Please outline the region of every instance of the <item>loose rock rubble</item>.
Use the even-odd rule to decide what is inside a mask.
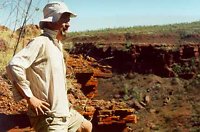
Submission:
[[[71,80],[71,88],[69,88],[68,93],[70,97],[70,101],[71,101],[75,109],[76,109],[95,124],[103,126],[104,125],[119,124],[124,125],[127,123],[135,123],[137,122],[137,118],[135,114],[134,115],[135,109],[128,107],[125,103],[121,102],[118,102],[114,100],[109,101],[101,100],[93,100],[92,98],[96,96],[98,93],[97,88],[98,82],[97,78],[107,78],[112,77],[112,73],[109,66],[102,66],[95,61],[95,59],[89,58],[89,60],[87,61],[83,59],[83,56],[79,56],[75,55],[76,56],[68,56],[67,60],[67,65],[71,71],[67,71],[70,73],[74,73],[72,74],[77,78],[70,78],[67,80]]]
[[[92,121],[92,123],[98,126],[106,126],[116,124],[122,125],[126,126],[126,123],[137,123],[137,116],[134,114],[135,110],[129,107],[123,102],[118,102],[114,100],[109,101],[101,100],[92,100],[98,93],[97,88],[98,82],[97,78],[108,78],[112,76],[112,72],[109,70],[109,66],[101,66],[100,64],[96,63],[94,59],[90,58],[84,59],[83,56],[68,56],[67,61],[68,70],[67,71],[68,85],[67,83],[68,91],[68,96],[71,103],[74,108],[87,118]],[[14,114],[21,115],[26,122],[20,124],[26,124],[24,128],[20,129],[19,124],[13,123],[15,124],[13,128],[0,126],[0,128],[13,131],[18,130],[23,130],[32,131],[32,129],[25,114],[27,110],[27,101],[23,100],[19,102],[15,102],[11,91],[12,87],[7,79],[5,73],[4,78],[0,77],[0,89],[1,87],[0,96],[0,113],[3,115],[9,115]],[[2,118],[0,121],[1,122]]]

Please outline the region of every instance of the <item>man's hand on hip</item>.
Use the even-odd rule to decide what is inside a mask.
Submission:
[[[33,96],[34,97],[31,97],[27,100],[29,105],[30,105],[33,110],[35,110],[37,116],[38,114],[39,116],[39,112],[40,113],[44,115],[45,113],[45,111],[50,111],[50,107],[49,109],[50,105],[50,104],[37,98]]]

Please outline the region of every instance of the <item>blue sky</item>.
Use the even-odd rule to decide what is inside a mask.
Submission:
[[[72,19],[70,23],[71,24],[70,31],[80,31],[100,29],[109,28],[122,27],[126,27],[142,25],[155,25],[176,23],[197,21],[200,20],[200,0],[59,0],[65,2],[71,10],[77,14],[78,16]],[[13,1],[19,1],[17,0],[7,0],[11,2],[5,6],[0,6],[0,11],[5,13],[0,13],[0,17],[5,19],[0,19],[0,24],[5,25],[11,28],[13,28],[14,23],[13,23],[16,18],[16,11],[13,12],[11,18],[14,20],[7,19],[9,14],[17,2],[13,3]],[[42,9],[48,0],[33,0],[30,12],[31,16],[27,23],[39,24],[37,23],[42,17]],[[23,17],[18,16],[19,21],[18,22],[18,28],[22,23]],[[30,0],[25,0],[26,4],[22,5],[22,10],[27,8],[27,3]],[[40,8],[36,12],[35,8]],[[5,2],[6,0],[0,0]]]

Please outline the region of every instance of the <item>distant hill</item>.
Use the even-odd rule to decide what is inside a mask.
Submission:
[[[37,25],[29,24],[31,25],[26,25],[24,28],[23,34],[22,37],[25,38],[32,38],[39,35],[41,32],[39,26]],[[18,36],[22,28],[20,28],[16,30],[16,34],[17,32]]]
[[[15,32],[14,32],[10,29],[4,26],[0,26],[0,39],[2,43],[0,44],[4,43],[6,47],[12,47],[14,43],[16,40],[17,36]],[[2,45],[1,46],[2,48]]]
[[[124,28],[117,28],[111,29],[113,28],[106,29],[89,31],[81,32],[72,32],[67,35],[66,42],[70,41],[75,42],[81,42],[88,43],[86,42],[105,43],[129,43],[127,42],[137,43],[179,43],[183,41],[189,41],[200,42],[200,21],[196,21],[198,22],[187,23],[173,24],[164,25],[144,26],[140,26]]]
[[[6,47],[14,48],[14,47],[16,44],[19,37],[20,32],[21,28],[17,29],[16,31],[12,31],[12,30],[4,26],[0,26],[0,39],[4,41],[5,41],[6,45],[8,46]],[[20,39],[20,45],[22,46],[24,45],[32,38],[39,35],[41,33],[39,27],[36,25],[35,25],[29,24],[31,25],[26,25],[24,28],[24,30]]]
[[[192,33],[200,33],[200,21],[195,21],[197,22],[185,23],[169,24],[165,25],[161,25],[145,26],[137,26],[125,28],[124,27],[116,28],[110,28],[99,30],[94,30],[82,32],[73,32],[71,33],[72,35],[77,34],[85,34],[83,35],[90,34],[88,35],[95,34],[112,33],[129,33],[142,34],[146,34],[169,33],[178,33],[182,31],[186,31]]]
[[[199,37],[200,31],[200,21],[195,21],[197,22],[185,23],[173,24],[163,25],[143,26],[139,26],[124,28],[123,27],[119,28],[110,28],[99,30],[95,30],[80,32],[69,32],[65,40],[67,42],[94,42],[101,43],[108,42],[106,43],[115,42],[125,42],[129,41],[138,42],[147,42],[145,41],[154,42],[164,42],[171,43],[179,41],[181,39],[189,39],[198,42],[200,41]],[[14,32],[8,28],[4,26],[0,26],[0,37],[4,40],[11,40],[11,39],[15,42],[18,37],[21,28],[17,29],[16,32]],[[25,26],[25,28],[23,37],[26,41],[23,40],[24,44],[25,43],[29,40],[34,37],[40,34],[40,30],[38,26],[36,25],[31,25],[33,24]]]

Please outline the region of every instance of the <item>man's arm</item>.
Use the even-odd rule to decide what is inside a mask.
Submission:
[[[30,67],[35,60],[39,53],[42,46],[41,41],[37,40],[33,40],[23,49],[12,58],[7,67],[7,71],[11,77],[10,77],[13,84],[22,97],[24,97],[32,108],[36,113],[38,115],[40,113],[44,114],[44,111],[49,111],[49,105],[47,102],[40,100],[34,96],[30,88],[30,83],[35,83],[33,82],[29,82],[26,78],[26,69]]]
[[[18,85],[16,81],[14,81],[13,84],[14,86],[19,92],[27,101],[29,105],[30,105],[33,110],[35,110],[37,116],[38,114],[39,116],[39,113],[45,114],[45,111],[50,111],[49,107],[51,106],[46,102],[41,100],[40,100],[34,96],[28,97],[24,92],[20,86]]]

